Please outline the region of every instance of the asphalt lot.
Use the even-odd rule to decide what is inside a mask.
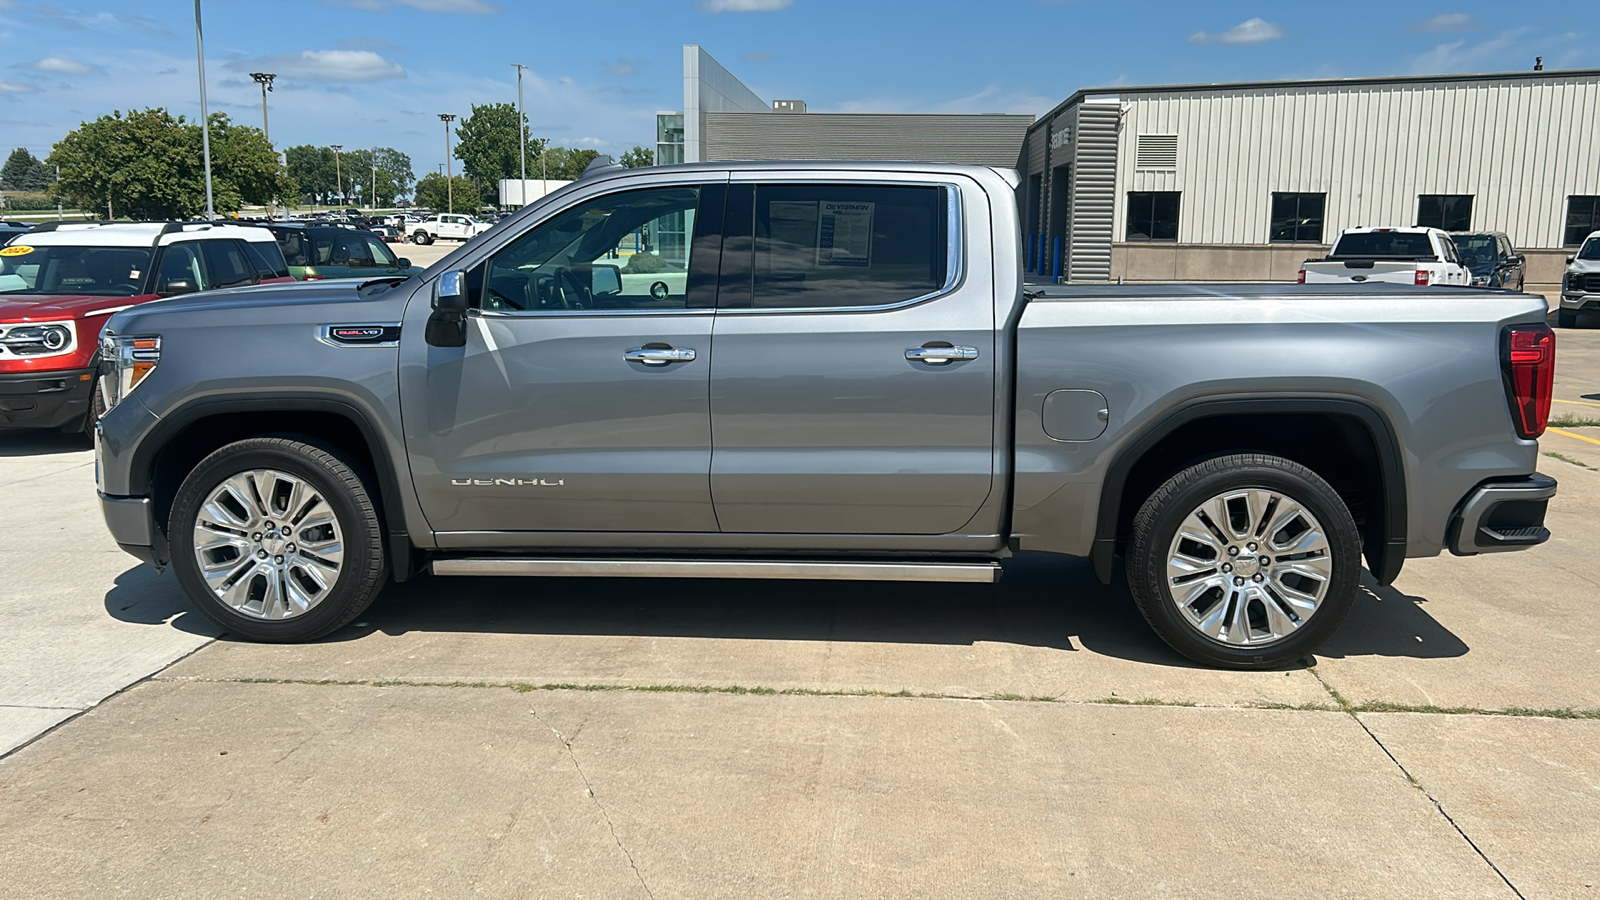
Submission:
[[[361,621],[319,644],[281,647],[221,641],[187,605],[171,576],[139,567],[108,539],[94,500],[92,452],[68,438],[0,436],[0,482],[10,513],[0,529],[0,894],[11,896],[346,896],[833,897],[837,896],[1600,897],[1600,568],[1591,539],[1600,516],[1600,429],[1577,421],[1600,418],[1600,330],[1559,331],[1556,416],[1569,417],[1543,440],[1543,468],[1563,483],[1549,514],[1554,540],[1527,553],[1410,561],[1394,588],[1369,587],[1312,667],[1260,674],[1197,669],[1164,647],[1132,609],[1122,585],[1099,586],[1084,561],[1026,557],[998,587],[692,581],[420,579],[390,589]]]

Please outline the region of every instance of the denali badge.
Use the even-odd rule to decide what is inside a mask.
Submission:
[[[541,478],[467,478],[463,479],[451,478],[451,486],[564,486],[564,479],[559,479],[552,481]]]

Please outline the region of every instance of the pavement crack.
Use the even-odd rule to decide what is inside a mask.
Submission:
[[[643,876],[631,851],[623,844],[612,820],[604,806],[599,800],[587,776],[572,749],[572,741],[582,729],[581,725],[570,739],[553,725],[543,719],[534,708],[530,713],[542,724],[549,729],[562,745],[575,770],[584,784],[587,794],[603,817],[614,841],[627,860],[638,881],[648,897],[654,900],[654,896]]]
[[[1319,673],[1313,665],[1306,668],[1310,673],[1348,716],[1360,727],[1408,781],[1414,787],[1421,793],[1450,826],[1500,879],[1519,900],[1526,900],[1525,896],[1500,868],[1454,819],[1435,796],[1406,767],[1360,717],[1358,708],[1352,704]]]

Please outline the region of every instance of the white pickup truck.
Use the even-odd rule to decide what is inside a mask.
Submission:
[[[413,243],[426,246],[437,240],[448,239],[466,241],[490,229],[491,224],[479,222],[468,216],[460,214],[441,214],[429,218],[410,226],[410,233]]]
[[[1306,261],[1298,272],[1299,283],[1391,283],[1425,285],[1471,285],[1471,271],[1461,263],[1455,244],[1448,233],[1440,229],[1421,227],[1403,227],[1389,228],[1360,227],[1344,230],[1324,259]]]

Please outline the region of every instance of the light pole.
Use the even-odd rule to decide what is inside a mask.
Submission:
[[[213,196],[210,153],[209,148],[209,134],[208,111],[206,97],[206,86],[200,0],[194,0],[195,14],[201,114],[203,158],[205,174],[206,212],[207,222],[215,219]]]
[[[336,192],[339,197],[339,204],[342,208],[344,202],[343,188],[342,181],[342,174],[340,164],[340,152],[342,149],[342,145],[329,145],[336,155]]]
[[[512,64],[517,70],[519,153],[521,176],[518,194],[521,205],[527,206],[526,191],[526,138],[525,117],[523,110],[523,93],[522,80],[523,70],[527,67],[522,64]]]
[[[372,180],[372,188],[371,193],[373,210],[377,210],[376,191],[376,152],[374,149],[371,160],[372,166],[372,170],[371,174]]]
[[[446,145],[446,159],[447,203],[447,212],[453,213],[453,179],[451,159],[450,122],[456,119],[456,115],[443,113],[438,115],[444,126]]]
[[[259,73],[251,73],[252,79],[262,87],[263,130],[264,136],[270,148],[270,134],[268,122],[267,99],[266,94],[273,89],[273,82],[276,77],[274,73]],[[270,198],[267,205],[267,217],[269,221],[273,218],[273,204]]]

